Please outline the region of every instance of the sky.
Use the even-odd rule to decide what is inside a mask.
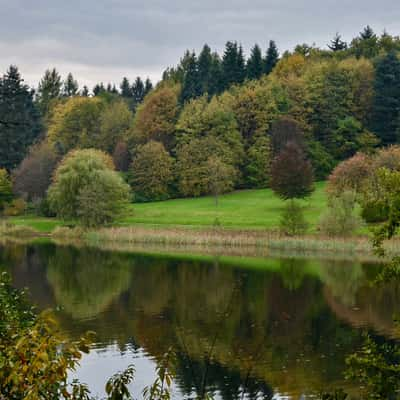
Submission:
[[[176,65],[186,49],[199,51],[205,42],[221,53],[227,40],[235,40],[241,43],[247,55],[255,42],[265,50],[270,39],[275,40],[281,52],[292,49],[297,43],[306,43],[324,47],[337,31],[348,41],[368,24],[379,34],[385,29],[393,35],[400,35],[400,0],[303,0],[146,0],[0,0],[0,72],[4,73],[10,64],[18,65],[26,82],[35,87],[47,68],[56,67],[64,77],[70,71],[81,85],[86,84],[91,88],[98,82],[118,84],[125,75],[131,80],[139,76],[157,81],[166,67]]]

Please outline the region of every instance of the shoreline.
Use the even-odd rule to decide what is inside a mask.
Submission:
[[[59,244],[84,245],[102,249],[119,251],[144,250],[157,250],[182,253],[218,254],[222,255],[264,257],[270,256],[315,257],[349,259],[361,259],[375,261],[383,261],[373,251],[370,236],[358,236],[337,238],[308,235],[297,237],[291,237],[283,236],[274,231],[262,230],[234,230],[222,228],[195,228],[175,227],[171,228],[161,227],[148,227],[140,226],[103,228],[95,230],[84,230],[80,228],[59,227],[50,232],[40,232],[28,226],[18,226],[10,224],[0,224],[0,237],[16,241],[49,240]],[[391,240],[385,244],[388,258],[400,254],[400,238]]]

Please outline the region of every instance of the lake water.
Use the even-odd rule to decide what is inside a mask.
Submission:
[[[224,399],[243,398],[304,398],[334,387],[342,387],[355,393],[359,388],[343,378],[346,356],[360,348],[365,330],[387,341],[395,335],[393,316],[400,304],[400,287],[394,283],[372,288],[371,284],[381,265],[351,261],[336,261],[293,258],[255,259],[215,257],[166,256],[109,252],[86,248],[81,249],[50,244],[26,245],[7,244],[0,247],[0,268],[10,272],[15,286],[29,288],[33,300],[40,309],[55,308],[62,330],[73,339],[91,329],[97,333],[92,353],[84,357],[76,375],[101,397],[107,377],[133,363],[137,372],[132,392],[138,397],[143,387],[154,381],[154,367],[168,349],[172,349],[175,355],[172,367],[176,376],[173,392],[175,398],[194,396],[204,380],[208,389]],[[211,351],[211,363],[206,361]]]

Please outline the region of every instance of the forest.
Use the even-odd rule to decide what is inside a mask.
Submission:
[[[303,43],[281,54],[273,40],[264,51],[256,43],[246,58],[243,47],[236,41],[227,42],[223,54],[217,54],[206,44],[198,55],[193,51],[186,51],[178,64],[165,70],[161,81],[154,85],[148,80],[123,78],[120,85],[99,83],[90,91],[85,85],[81,90],[71,73],[64,80],[55,68],[47,70],[36,89],[26,85],[17,67],[12,65],[0,79],[0,207],[6,215],[17,215],[28,208],[41,215],[83,220],[85,225],[99,225],[112,221],[121,203],[216,195],[239,189],[271,188],[283,199],[304,198],[314,190],[314,181],[329,179],[332,194],[339,185],[341,191],[349,189],[365,193],[365,188],[356,187],[350,176],[360,172],[349,159],[364,157],[364,166],[385,156],[376,153],[381,148],[389,146],[390,155],[400,166],[400,153],[395,146],[400,137],[400,38],[385,32],[379,36],[368,25],[348,44],[337,33],[325,49]],[[100,208],[96,214],[93,203]],[[388,167],[386,160],[381,166]]]

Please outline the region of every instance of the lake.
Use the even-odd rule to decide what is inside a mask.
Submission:
[[[377,288],[370,285],[382,265],[367,262],[289,258],[258,258],[176,255],[165,255],[113,252],[43,243],[32,245],[8,244],[0,246],[0,269],[11,273],[15,287],[29,289],[33,302],[41,309],[54,308],[62,330],[71,338],[77,338],[89,330],[97,333],[92,353],[84,357],[75,375],[96,394],[102,396],[107,378],[131,364],[136,366],[136,377],[132,389],[137,398],[143,388],[154,381],[156,364],[169,349],[174,353],[172,368],[175,375],[173,398],[194,397],[202,388],[203,384],[219,398],[230,399],[242,398],[295,399],[311,397],[320,391],[340,387],[357,394],[358,386],[344,379],[345,358],[361,346],[366,331],[384,340],[395,339],[394,315],[400,304],[400,286],[390,282]]]

